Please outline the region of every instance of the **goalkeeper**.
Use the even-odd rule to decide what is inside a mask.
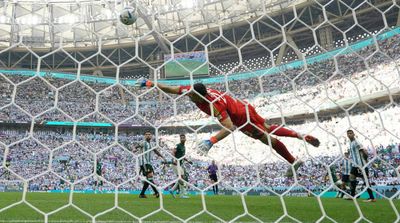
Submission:
[[[193,89],[189,86],[168,86],[157,82],[156,86],[163,91],[167,93],[178,94],[186,94],[197,107],[208,115],[216,117],[223,127],[217,134],[206,140],[204,140],[199,144],[198,148],[203,154],[207,154],[214,144],[228,136],[235,128],[240,126],[243,133],[270,146],[281,156],[290,163],[293,164],[296,160],[281,141],[273,137],[269,137],[267,133],[272,133],[277,136],[281,136],[297,138],[301,140],[303,139],[313,146],[318,147],[320,143],[318,139],[310,135],[303,135],[295,131],[276,125],[268,125],[265,119],[260,116],[252,105],[245,103],[219,91],[212,89],[207,89],[205,85],[201,83],[197,83],[193,85]],[[152,88],[155,84],[149,80],[141,78],[137,80],[137,86]],[[300,166],[301,162],[297,162],[294,168],[296,169]]]

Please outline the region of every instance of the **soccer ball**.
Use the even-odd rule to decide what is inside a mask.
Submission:
[[[126,25],[131,25],[136,22],[137,18],[137,14],[134,8],[132,7],[125,7],[121,12],[119,17],[121,22],[122,23]]]

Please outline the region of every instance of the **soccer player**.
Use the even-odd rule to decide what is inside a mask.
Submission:
[[[156,84],[158,88],[165,92],[175,94],[186,94],[190,99],[202,111],[217,118],[220,123],[223,127],[217,134],[206,140],[204,140],[199,144],[198,148],[202,153],[207,154],[214,144],[228,136],[235,128],[240,126],[243,133],[270,146],[280,155],[291,164],[295,163],[296,159],[291,154],[283,143],[274,137],[269,136],[268,133],[272,133],[277,136],[284,136],[302,139],[314,146],[318,147],[320,143],[318,139],[310,135],[303,135],[295,131],[276,125],[268,125],[265,119],[260,116],[252,105],[245,103],[219,91],[212,89],[207,89],[205,85],[201,83],[193,84],[193,91],[190,86],[170,86],[159,83]],[[152,87],[156,85],[149,80],[141,78],[137,80],[137,85],[141,87]],[[294,165],[295,170],[301,165],[300,161]]]
[[[9,156],[7,156],[5,165],[6,167],[10,167],[11,163],[11,157]]]
[[[103,181],[99,178],[101,177],[103,172],[102,171],[102,164],[98,158],[96,161],[96,173],[98,177],[96,177],[95,186],[96,190],[95,191],[96,194],[98,189],[100,193],[101,192],[102,192]]]
[[[1,178],[4,174],[4,177],[8,180],[10,180],[10,175],[11,177],[10,171],[8,169],[4,169],[4,172],[1,174],[0,175]],[[6,157],[5,167],[8,168],[10,167],[11,163],[11,157],[9,156]]]
[[[188,182],[187,173],[184,167],[184,161],[191,163],[191,162],[187,160],[184,156],[185,156],[186,149],[185,147],[186,137],[184,134],[180,134],[180,143],[176,145],[175,149],[173,150],[173,154],[176,159],[180,161],[177,162],[175,161],[172,163],[174,171],[180,179],[177,181],[170,191],[171,195],[175,198],[175,196],[174,192],[179,188],[180,194],[180,198],[189,198],[186,193],[186,185],[185,181]]]
[[[217,182],[218,182],[217,172],[218,170],[218,166],[216,165],[214,160],[213,160],[211,165],[208,166],[207,170],[210,178],[213,184]],[[213,190],[214,195],[218,195],[218,184],[216,184],[212,186]]]
[[[355,196],[356,187],[357,185],[357,180],[356,182],[357,177],[360,177],[364,179],[364,184],[369,181],[369,176],[368,178],[369,173],[367,167],[364,167],[367,162],[368,157],[368,153],[366,149],[362,146],[362,144],[355,139],[355,135],[353,130],[349,129],[351,130],[347,130],[347,137],[349,138],[350,142],[349,148],[350,150],[350,155],[353,162],[352,164],[353,164],[350,171],[350,184],[351,196]],[[374,202],[376,201],[373,194],[371,189],[368,186],[367,191],[369,195],[369,199],[368,199],[363,202]],[[364,169],[366,176],[365,180],[364,176],[362,173],[362,168]]]
[[[164,157],[159,151],[155,149],[151,142],[152,137],[152,133],[150,131],[146,131],[144,135],[144,141],[138,146],[141,154],[143,154],[139,157],[140,173],[141,173],[145,176],[147,180],[143,181],[143,187],[141,192],[139,196],[139,198],[148,198],[145,194],[146,191],[151,184],[151,186],[154,192],[155,197],[157,198],[159,197],[159,193],[156,187],[154,186],[155,184],[153,180],[154,172],[153,166],[151,164],[152,158],[152,154],[153,152],[157,155],[162,158],[164,162],[166,161]]]
[[[350,177],[351,167],[352,169],[351,161],[349,156],[349,152],[345,152],[344,154],[345,156],[341,164],[341,180],[340,189],[342,189],[343,190],[338,192],[338,197],[343,198],[344,194],[345,195],[342,191],[347,191],[346,190],[348,185],[350,181]]]

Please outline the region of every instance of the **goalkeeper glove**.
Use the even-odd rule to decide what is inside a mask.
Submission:
[[[198,148],[199,152],[203,154],[203,155],[207,155],[208,151],[212,148],[211,147],[218,141],[214,136],[212,137],[208,140],[204,140],[200,143],[199,144]]]
[[[146,79],[142,77],[138,79],[137,80],[135,84],[136,86],[141,87],[152,87],[153,85],[152,81]]]

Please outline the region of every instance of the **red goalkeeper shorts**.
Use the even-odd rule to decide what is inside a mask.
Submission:
[[[256,111],[254,107],[250,105],[248,105],[249,115],[250,121],[246,124],[245,123],[247,122],[247,117],[246,113],[244,113],[244,117],[241,118],[241,125],[239,122],[236,126],[240,127],[240,131],[241,131],[248,136],[249,136],[255,139],[259,139],[265,134],[267,130],[265,126],[264,127],[265,119],[260,116]],[[242,125],[245,124],[245,126],[241,127]]]

